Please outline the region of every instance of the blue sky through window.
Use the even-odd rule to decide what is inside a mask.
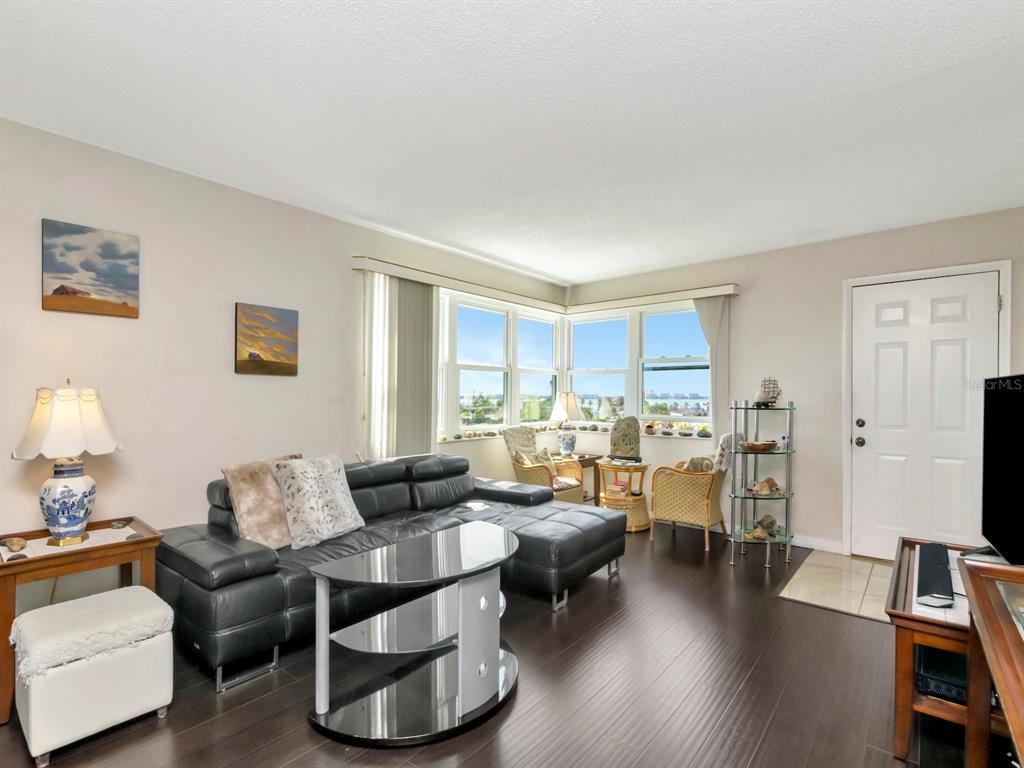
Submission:
[[[644,357],[708,356],[708,347],[699,323],[699,317],[695,311],[644,315]]]
[[[599,321],[574,323],[572,327],[573,344],[572,349],[572,369],[590,369],[627,368],[627,322],[625,318]]]
[[[526,318],[519,318],[517,327],[518,345],[518,367],[523,368],[535,368],[550,369],[554,368],[554,323]]]
[[[456,328],[456,360],[462,364],[505,366],[505,315],[501,313],[460,305],[457,307]]]

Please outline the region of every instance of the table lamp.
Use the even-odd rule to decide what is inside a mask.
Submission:
[[[564,456],[571,456],[576,445],[576,431],[567,423],[570,421],[583,419],[578,403],[576,392],[567,391],[558,393],[550,419],[554,422],[560,422],[560,430],[557,437],[560,454]]]
[[[96,484],[92,477],[85,474],[81,454],[87,452],[93,455],[112,453],[122,448],[110,429],[103,412],[98,391],[94,388],[74,389],[69,378],[64,387],[55,390],[43,387],[37,390],[35,408],[26,431],[12,454],[13,459],[30,460],[40,455],[56,460],[53,466],[53,476],[43,483],[39,499],[41,512],[51,535],[47,543],[52,546],[64,546],[81,543],[89,537],[85,530],[95,502]]]

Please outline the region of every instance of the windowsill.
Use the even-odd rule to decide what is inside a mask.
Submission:
[[[649,435],[641,432],[640,437],[642,440],[651,439],[655,439],[695,441],[713,443],[714,441],[713,437],[706,437],[671,435],[660,435],[662,434]],[[502,434],[492,436],[480,435],[479,436],[456,438],[452,437],[444,440],[434,440],[437,445],[502,439]],[[577,434],[598,435],[603,435],[610,438],[610,432],[592,432],[589,430],[576,430]],[[557,435],[557,431],[539,432],[539,436],[549,434],[553,436]]]
[[[480,435],[481,436],[463,437],[457,439],[453,437],[443,440],[436,440],[436,444],[447,444],[480,441],[485,440],[493,440],[502,439],[501,435],[490,436]]]
[[[641,432],[640,438],[645,439],[656,438],[674,440],[689,440],[705,442],[713,442],[713,437],[699,437],[695,435],[691,436],[681,436],[677,434],[671,435],[663,435],[659,434],[649,435]]]

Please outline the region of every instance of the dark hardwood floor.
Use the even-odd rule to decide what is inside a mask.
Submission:
[[[782,600],[776,595],[808,550],[794,549],[794,563],[765,570],[759,548],[730,568],[726,544],[718,535],[705,555],[700,531],[661,527],[653,547],[644,533],[629,536],[620,576],[609,581],[603,569],[571,594],[567,610],[551,615],[547,599],[509,593],[502,634],[520,656],[520,685],[513,701],[483,725],[446,742],[398,750],[368,750],[326,740],[306,725],[314,691],[312,647],[288,649],[276,673],[217,696],[209,675],[181,655],[175,659],[175,697],[166,720],[144,717],[54,753],[56,768],[157,768],[161,766],[231,766],[235,768],[315,768],[330,766],[471,766],[646,768],[669,766],[808,768],[906,765],[891,757],[893,630],[883,623]],[[922,717],[915,726],[912,763],[927,768],[962,765],[962,728]],[[0,729],[0,766],[31,766],[17,720]],[[378,673],[335,647],[332,658],[333,685],[356,685]]]

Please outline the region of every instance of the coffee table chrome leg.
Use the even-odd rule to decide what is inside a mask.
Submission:
[[[315,713],[320,714],[328,713],[330,696],[329,687],[330,627],[329,601],[330,589],[328,580],[322,577],[317,577],[315,584]]]
[[[480,707],[497,695],[499,690],[500,608],[500,568],[494,568],[483,573],[461,580],[459,584],[458,701],[458,713],[460,717]]]

